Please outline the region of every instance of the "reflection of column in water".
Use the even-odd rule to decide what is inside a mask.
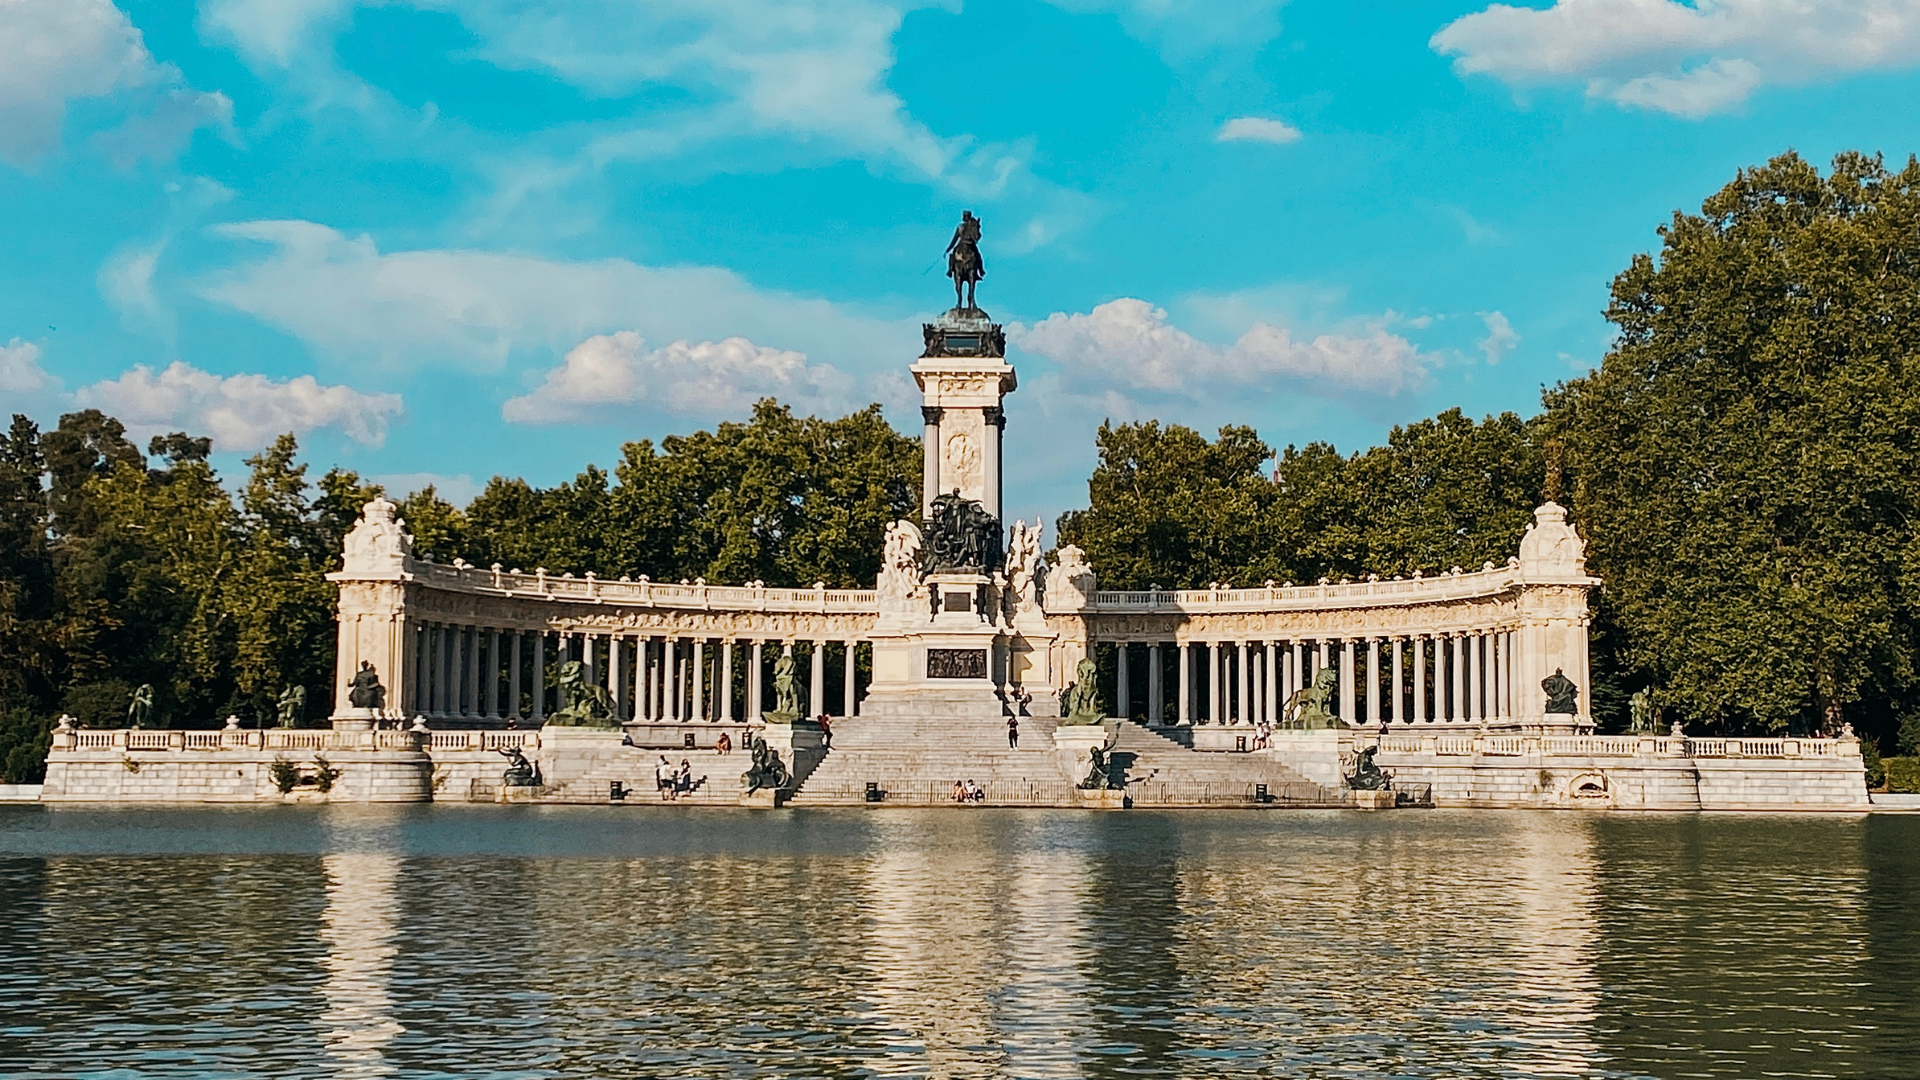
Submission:
[[[336,1076],[369,1077],[393,1075],[395,1068],[385,1060],[383,1049],[404,1028],[393,1019],[388,987],[396,947],[393,943],[398,913],[396,890],[400,859],[388,854],[334,854],[325,857],[327,903],[321,918],[321,940],[328,946],[321,992],[327,1006],[320,1017],[329,1056],[336,1065]]]
[[[976,850],[944,849],[930,836],[886,836],[871,864],[868,891],[872,931],[871,947],[876,1003],[888,1028],[889,1056],[912,1054],[916,1061],[883,1064],[879,1072],[922,1071],[931,1079],[1004,1076],[995,1048],[984,990],[991,973],[988,935],[995,930],[990,891],[982,886],[996,869]]]
[[[1085,871],[1078,853],[1039,852],[1032,820],[938,813],[890,821],[877,845],[865,892],[874,1001],[892,1060],[875,1064],[880,1073],[906,1071],[932,1078],[1078,1077],[1075,1045],[1089,1023],[1079,962],[1083,915],[1078,885]]]
[[[1515,857],[1511,941],[1514,969],[1512,1036],[1516,1044],[1510,1063],[1526,1075],[1587,1075],[1600,1057],[1592,1034],[1600,988],[1593,962],[1597,946],[1595,865],[1591,822],[1563,816],[1519,815],[1521,852]]]
[[[1088,944],[1078,951],[1083,975],[1096,1008],[1088,1028],[1089,1042],[1100,1051],[1085,1054],[1084,1071],[1089,1078],[1190,1075],[1193,1061],[1178,1056],[1196,1019],[1190,1011],[1192,997],[1178,951],[1183,935],[1182,882],[1178,828],[1166,817],[1132,819],[1132,815],[1090,815],[1087,824],[1091,857],[1080,892],[1086,914],[1084,934]],[[1245,966],[1241,956],[1219,954],[1192,958],[1196,966],[1215,963],[1233,971]],[[1263,862],[1247,874],[1251,880],[1268,868]]]
[[[1035,851],[1037,836],[1020,845],[1021,853],[1000,871],[1006,878],[1004,912],[1011,921],[995,938],[1005,951],[997,968],[1007,983],[995,1002],[995,1025],[1006,1051],[1006,1076],[1041,1077],[1079,1077],[1078,1052],[1093,1019],[1086,998],[1088,987],[1079,963],[1088,943],[1083,885],[1086,871],[1085,853],[1077,850]]]

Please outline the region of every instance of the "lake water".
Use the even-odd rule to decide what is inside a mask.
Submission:
[[[442,806],[103,810],[0,806],[0,1073],[8,1077],[1191,1077],[1920,1077],[1920,817],[1638,816],[1431,811],[1102,813],[985,810],[754,812],[699,809]]]

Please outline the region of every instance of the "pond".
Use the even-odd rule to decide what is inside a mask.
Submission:
[[[1510,1077],[1878,1077],[1920,1072],[1920,817],[1624,815],[1504,812],[1081,812],[942,809],[748,812],[704,808],[424,806],[129,809],[0,806],[0,1054],[7,1077],[1094,1077],[1167,1076]]]

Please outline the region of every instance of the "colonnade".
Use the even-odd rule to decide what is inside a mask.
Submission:
[[[822,639],[798,642],[780,638],[661,635],[579,630],[544,631],[458,623],[423,622],[415,632],[413,699],[403,704],[409,716],[540,722],[559,705],[554,675],[569,660],[581,662],[587,683],[607,687],[616,720],[627,722],[737,722],[773,708],[772,669],[778,655],[794,655],[803,714],[851,717],[857,709],[861,641]],[[840,672],[834,700],[828,698],[829,669]]]
[[[1477,723],[1515,717],[1517,688],[1513,685],[1515,631],[1509,627],[1484,630],[1356,637],[1112,642],[1111,666],[1100,664],[1112,681],[1114,714],[1155,724],[1281,724],[1287,701],[1326,668],[1336,672],[1335,693],[1328,709],[1346,721],[1369,724]]]

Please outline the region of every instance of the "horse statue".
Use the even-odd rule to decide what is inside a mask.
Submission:
[[[1283,710],[1282,727],[1296,727],[1307,730],[1339,727],[1340,719],[1329,707],[1336,687],[1336,672],[1330,667],[1323,667],[1316,674],[1312,684],[1297,691],[1288,699]]]
[[[947,247],[948,263],[947,276],[953,279],[956,292],[956,309],[972,312],[978,310],[975,298],[975,286],[985,275],[984,264],[978,245],[981,235],[981,222],[968,211],[963,211],[963,217]]]

